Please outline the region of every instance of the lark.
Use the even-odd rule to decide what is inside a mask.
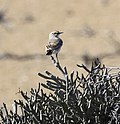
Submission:
[[[59,62],[58,58],[58,54],[63,44],[63,42],[61,38],[60,37],[59,38],[60,34],[64,33],[59,31],[54,31],[50,33],[49,36],[48,45],[46,47],[46,55],[48,55],[53,56],[51,55],[55,54],[58,62]]]

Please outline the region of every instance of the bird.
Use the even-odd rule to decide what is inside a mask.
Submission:
[[[58,58],[58,54],[63,44],[63,42],[61,38],[60,37],[59,38],[60,34],[64,33],[60,31],[53,31],[49,34],[48,45],[46,47],[46,55],[51,56],[54,54],[56,55],[57,61],[58,62],[59,62]]]

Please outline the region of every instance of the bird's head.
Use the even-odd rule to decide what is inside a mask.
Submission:
[[[50,33],[49,36],[50,39],[56,37],[60,37],[58,36],[64,32],[56,31],[54,31]]]

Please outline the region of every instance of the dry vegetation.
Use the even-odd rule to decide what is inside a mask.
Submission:
[[[45,71],[45,74],[39,72],[38,74],[41,78],[45,79],[44,83],[39,83],[38,89],[31,88],[29,96],[27,91],[26,93],[22,90],[18,90],[22,97],[23,98],[18,100],[14,100],[13,109],[11,110],[8,109],[6,104],[4,102],[2,107],[0,109],[1,123],[6,124],[19,124],[17,123],[24,124],[119,124],[120,122],[120,67],[107,67],[100,63],[99,59],[96,59],[92,64],[91,69],[87,68],[84,64],[76,66],[83,69],[86,71],[87,75],[80,76],[79,71],[73,71],[70,75],[66,67],[62,67],[60,63],[52,56],[51,57],[52,62],[62,75],[63,76],[53,74],[49,71]],[[47,95],[43,89],[43,87],[51,92]]]

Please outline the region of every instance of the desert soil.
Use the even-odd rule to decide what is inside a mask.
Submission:
[[[36,88],[39,82],[45,83],[45,81],[38,76],[38,72],[44,73],[46,69],[56,75],[60,75],[59,70],[55,68],[49,57],[45,56],[45,52],[44,50],[47,43],[48,38],[48,34],[52,31],[59,30],[64,32],[61,37],[64,42],[64,46],[63,46],[59,55],[60,61],[62,66],[67,66],[69,74],[73,70],[78,70],[81,76],[82,71],[75,64],[85,64],[84,55],[87,55],[92,58],[100,57],[102,62],[107,66],[120,66],[120,28],[120,1],[118,0],[115,1],[111,0],[8,0],[0,0],[0,105],[1,107],[3,102],[7,103],[8,107],[10,107],[14,99],[19,99],[20,95],[18,94],[19,88],[25,91],[29,92],[30,88]],[[48,89],[44,91],[49,92]],[[27,57],[28,56],[32,56],[31,58]]]

